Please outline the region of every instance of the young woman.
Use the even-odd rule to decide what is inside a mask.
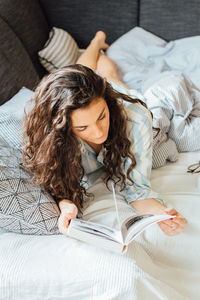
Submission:
[[[167,208],[158,194],[151,190],[149,179],[151,170],[152,140],[152,117],[142,101],[130,96],[132,92],[118,78],[116,68],[113,62],[99,51],[108,47],[105,41],[105,36],[104,32],[98,32],[85,52],[79,59],[76,65],[65,67],[54,72],[45,77],[36,88],[33,100],[33,108],[26,118],[25,123],[25,141],[26,145],[23,152],[23,163],[26,169],[30,172],[35,183],[43,185],[45,189],[49,191],[58,203],[61,213],[59,220],[59,226],[60,232],[65,233],[71,219],[76,217],[78,212],[86,198],[91,195],[86,192],[98,178],[102,177],[106,187],[111,179],[119,188],[121,194],[126,201],[132,205],[134,209],[143,214],[153,214],[162,213],[176,215],[175,219],[164,221],[159,223],[160,228],[168,235],[175,235],[181,232],[187,223],[186,219],[173,208]],[[113,88],[110,82],[114,82],[118,88],[124,88],[122,93]]]

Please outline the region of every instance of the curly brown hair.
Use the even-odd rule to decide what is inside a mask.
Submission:
[[[68,199],[72,201],[80,208],[82,207],[83,198],[83,194],[88,195],[86,190],[81,183],[85,174],[81,158],[81,147],[80,143],[75,135],[72,131],[71,114],[76,109],[88,106],[95,98],[104,98],[109,108],[110,116],[110,126],[107,140],[104,143],[105,150],[103,162],[106,173],[105,182],[108,187],[108,182],[111,178],[115,183],[120,182],[121,191],[125,189],[127,178],[132,185],[133,183],[130,174],[136,163],[134,156],[131,150],[131,143],[127,136],[126,124],[127,116],[123,105],[120,99],[134,103],[140,103],[146,107],[146,106],[140,99],[133,99],[128,96],[118,92],[104,79],[88,68],[84,66],[76,64],[59,69],[43,78],[36,89],[32,100],[33,104],[33,108],[25,117],[24,147],[22,163],[25,168],[31,175],[33,182],[38,185],[41,185],[52,194],[56,201],[64,199]],[[125,158],[129,158],[132,162],[125,175],[123,171],[123,165]]]

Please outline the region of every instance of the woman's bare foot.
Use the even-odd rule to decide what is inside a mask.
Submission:
[[[76,63],[84,65],[90,68],[95,71],[97,68],[97,62],[101,53],[100,51],[102,50],[106,50],[109,46],[105,41],[106,37],[106,34],[102,31],[97,31],[97,32],[94,37],[91,41],[89,45],[81,55],[78,59]]]
[[[99,49],[99,51],[101,50],[105,50],[110,46],[105,42],[106,38],[106,34],[102,31],[97,31],[97,32],[91,42],[91,43],[95,43],[96,45]]]

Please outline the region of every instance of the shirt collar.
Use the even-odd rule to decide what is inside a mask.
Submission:
[[[92,152],[94,154],[96,154],[96,153],[92,147],[87,143],[80,138],[78,136],[77,138],[80,144],[80,149],[82,154],[85,154],[87,152]],[[107,150],[106,149],[103,144],[102,147],[98,155],[96,156],[99,157],[97,156],[102,156],[103,152]]]

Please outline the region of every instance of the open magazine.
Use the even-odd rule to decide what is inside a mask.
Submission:
[[[113,196],[115,205],[117,222],[118,222],[118,229],[109,227],[105,225],[83,220],[84,219],[72,219],[68,228],[68,236],[81,240],[99,247],[123,254],[126,252],[129,244],[133,240],[146,229],[150,226],[158,222],[169,219],[175,217],[171,215],[136,215],[130,216],[121,223],[120,220],[118,207],[115,192],[113,184],[112,183]]]

